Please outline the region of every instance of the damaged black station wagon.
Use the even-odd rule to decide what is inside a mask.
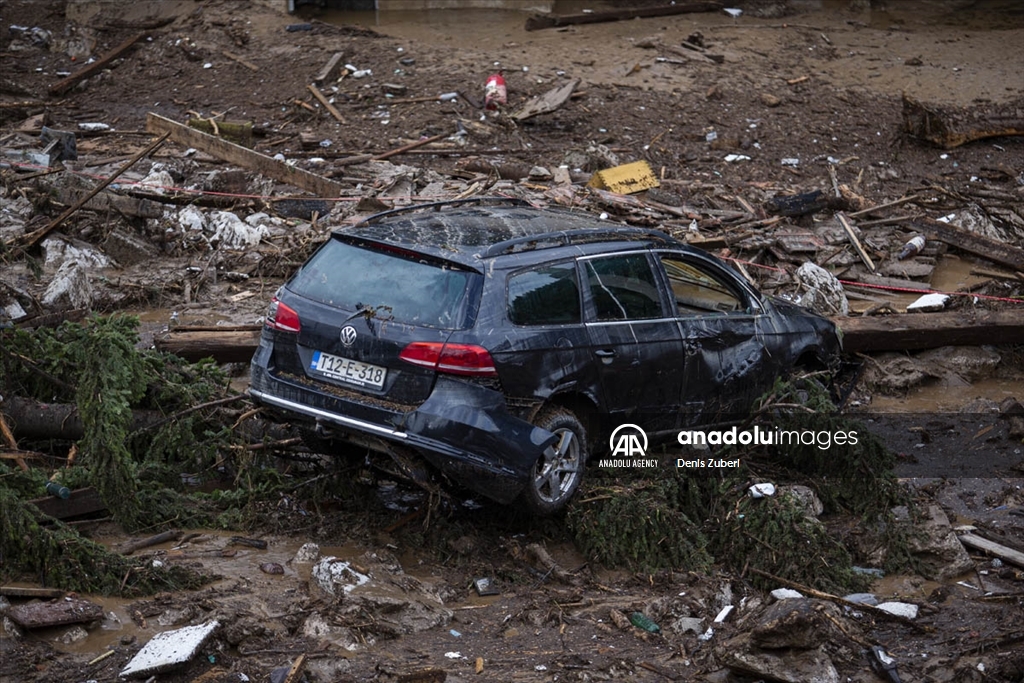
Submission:
[[[764,297],[718,259],[658,231],[617,225],[583,213],[533,208],[518,201],[490,199],[402,208],[373,216],[353,228],[335,231],[273,298],[251,367],[251,395],[257,402],[315,430],[320,438],[360,445],[392,471],[429,487],[442,478],[503,504],[516,503],[537,516],[561,510],[579,487],[589,454],[599,449],[614,424],[636,423],[650,435],[717,423],[741,413],[782,374],[801,364],[831,367],[838,361],[839,343],[834,324],[801,308]]]

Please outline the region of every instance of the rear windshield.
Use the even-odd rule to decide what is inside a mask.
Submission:
[[[414,325],[447,329],[464,329],[470,325],[470,293],[478,288],[479,273],[404,250],[365,244],[350,244],[333,237],[311,257],[287,286],[290,290],[300,295],[347,311],[372,310],[376,318]]]

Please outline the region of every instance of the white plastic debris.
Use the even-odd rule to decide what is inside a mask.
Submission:
[[[315,543],[311,542],[307,542],[299,548],[293,559],[294,562],[299,563],[310,564],[316,561],[320,556],[320,547]]]
[[[177,221],[183,230],[195,232],[203,231],[206,226],[206,218],[204,213],[197,207],[190,205],[181,209],[177,217]]]
[[[89,132],[104,131],[110,130],[110,125],[104,123],[94,122],[83,122],[78,124],[78,129]]]
[[[462,659],[463,657],[460,652],[456,651],[445,652],[445,657],[451,659]]]
[[[944,309],[949,297],[948,295],[936,293],[928,294],[922,296],[912,303],[907,306],[907,312],[927,312],[940,311]]]
[[[218,621],[214,620],[203,624],[159,633],[151,639],[120,673],[120,677],[139,677],[186,663],[193,657],[205,641],[219,625]]]
[[[220,211],[213,211],[209,217],[207,230],[215,232],[211,241],[217,241],[222,247],[231,248],[241,248],[258,245],[267,232],[265,227],[249,225],[230,212]]]
[[[165,189],[174,187],[174,183],[173,179],[169,173],[158,166],[155,166],[146,177],[138,183],[140,185],[148,187],[158,194],[163,194]]]
[[[876,608],[885,612],[910,619],[915,619],[918,614],[918,606],[910,603],[894,602],[887,602],[878,604]]]
[[[749,156],[740,154],[729,154],[724,157],[725,162],[731,163],[745,161],[752,159]]]
[[[781,158],[781,166],[788,166],[795,167],[799,166],[800,162],[799,158]]]
[[[725,12],[735,19],[742,15],[743,10],[738,8],[724,8]]]
[[[714,635],[714,631],[712,627],[709,627],[704,633],[698,636],[698,640],[705,642],[709,641]]]
[[[776,491],[774,484],[770,483],[759,483],[752,486],[748,489],[752,497],[757,498],[769,497],[774,495]]]
[[[771,596],[777,600],[792,599],[803,598],[804,596],[800,592],[787,588],[779,588],[771,591]]]
[[[734,609],[734,605],[727,605],[721,609],[721,610],[715,618],[713,623],[723,623],[727,619]]]

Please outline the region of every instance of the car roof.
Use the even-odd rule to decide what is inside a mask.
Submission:
[[[576,245],[600,243],[606,244],[625,243],[634,247],[655,244],[678,247],[683,245],[663,232],[651,229],[638,228],[603,220],[591,214],[555,208],[538,208],[520,200],[488,197],[462,201],[439,202],[405,207],[373,215],[351,228],[338,230],[335,234],[401,246],[445,259],[468,264],[505,255]]]

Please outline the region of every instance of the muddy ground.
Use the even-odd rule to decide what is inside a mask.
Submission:
[[[336,179],[345,188],[340,200],[288,212],[258,246],[228,248],[190,237],[178,214],[158,219],[117,218],[109,211],[80,211],[58,231],[79,245],[103,246],[114,227],[143,237],[160,257],[98,271],[87,307],[140,313],[146,342],[173,322],[213,325],[258,323],[268,297],[326,230],[382,206],[359,200],[415,193],[428,200],[483,190],[558,201],[549,178],[530,169],[566,166],[577,182],[613,162],[646,159],[662,182],[656,202],[699,208],[699,230],[709,237],[729,232],[715,217],[762,207],[774,195],[832,188],[832,179],[870,207],[916,194],[906,213],[936,217],[981,204],[998,218],[996,236],[1020,247],[1024,185],[1024,137],[999,137],[944,151],[904,135],[901,95],[952,108],[1011,104],[1024,99],[1024,12],[1014,2],[747,2],[739,19],[717,12],[525,33],[520,13],[466,12],[394,17],[338,14],[287,16],[276,2],[165,2],[155,14],[144,4],[0,1],[0,84],[5,103],[46,100],[44,105],[5,108],[0,144],[6,149],[38,149],[38,135],[14,133],[27,116],[45,112],[48,127],[77,131],[79,160],[66,165],[88,176],[108,176],[152,139],[143,133],[149,111],[177,121],[215,116],[255,123],[255,149]],[[747,680],[883,680],[869,666],[869,645],[883,644],[897,659],[903,681],[1024,681],[1024,637],[1020,623],[1024,574],[977,551],[959,573],[929,581],[917,575],[885,577],[870,588],[881,599],[916,603],[921,613],[912,622],[822,600],[780,629],[767,624],[769,596],[753,587],[750,575],[614,572],[595,566],[572,547],[558,521],[531,522],[492,508],[460,507],[425,531],[422,518],[407,518],[423,501],[400,487],[368,486],[359,507],[289,496],[260,511],[248,533],[269,542],[265,551],[229,543],[231,534],[202,531],[190,539],[142,551],[163,562],[180,562],[223,577],[205,589],[135,601],[105,599],[106,619],[76,642],[66,627],[0,639],[0,679],[14,681],[112,681],[144,643],[161,630],[218,619],[222,627],[183,671],[158,674],[158,681],[258,681],[304,654],[309,681],[450,681]],[[871,358],[875,370],[849,399],[853,408],[901,414],[893,421],[874,415],[924,505],[937,502],[955,525],[975,523],[1022,551],[1024,494],[1014,474],[1024,447],[998,415],[998,402],[1024,394],[1020,347],[999,347],[906,362],[908,353]],[[276,198],[299,192],[234,171],[213,157],[169,143],[125,174],[126,185],[163,169],[153,183],[215,191],[196,202],[205,211],[286,213]],[[957,297],[956,307],[1010,308],[1022,290],[1011,274],[996,279],[976,272],[999,268],[956,250],[936,254],[931,287],[993,298]],[[67,180],[64,173],[23,182],[31,168],[4,169],[4,242],[44,225],[71,201],[39,202]],[[474,108],[488,76],[501,69],[508,83],[509,108],[578,77],[576,95],[556,111],[518,123]],[[309,540],[371,581],[341,598],[327,594],[295,554]],[[5,250],[0,262],[28,315],[47,315],[37,263]],[[50,85],[142,30],[146,36],[116,65],[61,96],[45,96]],[[306,85],[336,51],[365,74],[323,84],[343,120],[337,122],[311,97]],[[1000,458],[995,474],[963,480],[939,478],[937,458],[971,451]],[[875,229],[873,247],[887,262],[912,233],[896,223]],[[380,163],[344,165],[347,157],[385,152],[435,134],[440,142]],[[856,312],[887,302],[900,310],[915,297],[893,292],[850,300]],[[696,34],[715,61],[698,61],[667,49]],[[765,265],[795,265],[780,251],[734,248],[732,252]],[[113,547],[126,539],[112,524],[91,524],[82,530]],[[637,610],[661,625],[659,635],[615,622]],[[792,282],[748,266],[763,287],[783,294]],[[38,44],[8,26],[41,27],[51,35]],[[394,100],[463,92],[454,100],[394,104]],[[499,594],[479,597],[472,582],[491,577]],[[740,658],[772,659],[744,679]],[[79,123],[107,123],[114,131],[83,132]],[[687,230],[692,218],[669,216],[675,230]],[[711,622],[727,604],[736,609],[721,625]]]

